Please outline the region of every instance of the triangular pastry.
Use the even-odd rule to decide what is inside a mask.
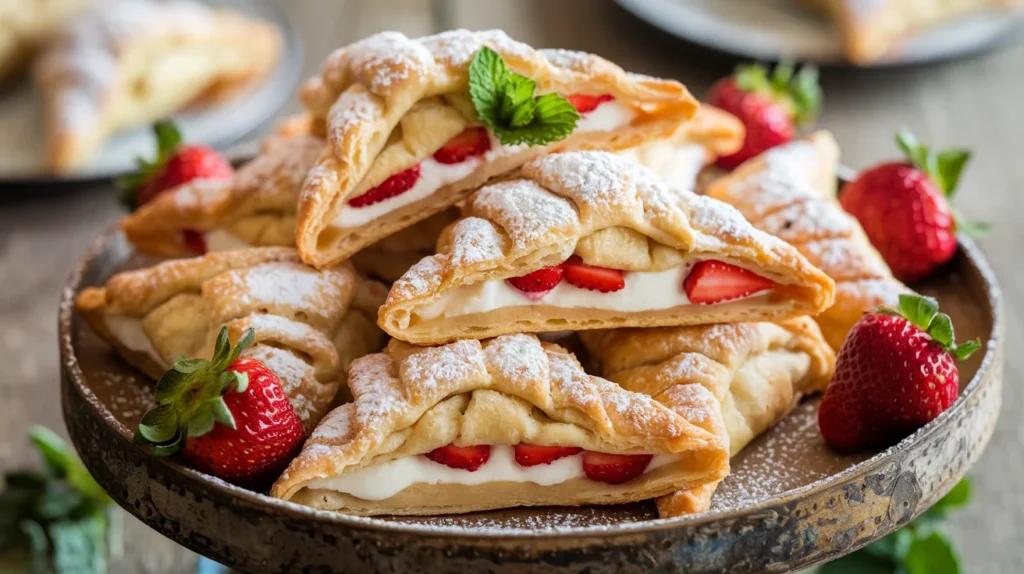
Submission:
[[[54,172],[69,172],[86,163],[111,133],[170,116],[192,103],[212,101],[226,96],[270,72],[277,64],[283,45],[277,27],[230,10],[218,10],[190,0],[138,0],[122,2],[105,2],[69,21],[42,53],[35,75],[44,100],[48,164]]]
[[[707,195],[735,206],[754,226],[791,244],[835,281],[835,303],[816,317],[826,338],[835,349],[839,348],[853,324],[866,312],[883,305],[896,305],[900,294],[911,292],[908,288],[894,278],[881,256],[871,245],[856,219],[844,211],[835,197],[835,168],[838,158],[838,148],[830,133],[821,131],[806,139],[775,148],[745,163],[732,173],[717,180],[709,186]]]
[[[439,240],[438,253],[419,262],[394,284],[378,318],[380,326],[395,338],[417,344],[437,344],[461,338],[481,338],[513,333],[628,327],[646,327],[777,319],[820,312],[833,302],[833,282],[789,245],[750,226],[736,210],[723,203],[682,190],[671,190],[643,166],[606,152],[566,152],[531,160],[516,177],[483,187],[464,204],[465,217],[454,224]]]
[[[345,378],[347,366],[355,358],[378,350],[383,343],[383,335],[371,320],[385,293],[382,285],[362,280],[348,263],[318,271],[302,263],[294,248],[260,248],[209,254],[200,258],[171,260],[150,268],[116,274],[102,287],[88,287],[79,294],[75,304],[92,329],[129,362],[156,379],[180,356],[210,358],[220,328],[227,326],[231,340],[235,341],[249,328],[256,329],[255,343],[244,352],[261,360],[279,375],[283,387],[308,432],[324,414]]]
[[[580,336],[601,375],[631,391],[657,396],[679,386],[697,385],[706,388],[719,400],[730,443],[730,454],[734,455],[782,418],[803,396],[824,390],[831,378],[835,365],[835,355],[823,338],[818,327],[810,318],[802,317],[778,323],[738,323],[703,326],[580,332]],[[716,485],[709,484],[692,490],[684,490],[656,500],[660,516],[665,517],[707,511]]]
[[[1024,7],[1022,0],[916,0],[912,1],[844,0],[802,0],[804,4],[827,15],[835,22],[847,57],[851,62],[862,65],[870,64],[891,55],[900,43],[915,35],[953,20],[988,10],[1012,10]]]
[[[699,386],[659,394],[652,398],[586,374],[575,357],[557,345],[542,343],[533,335],[516,334],[485,341],[466,340],[439,347],[415,347],[393,340],[383,353],[360,358],[351,365],[349,383],[355,400],[330,412],[273,487],[272,496],[322,509],[362,515],[424,515],[461,513],[519,506],[567,506],[622,503],[649,499],[677,490],[720,480],[728,473],[728,455],[719,407],[711,393]]]
[[[36,52],[65,21],[91,4],[93,0],[6,0],[0,3],[0,82],[5,80],[23,71]]]
[[[677,131],[668,138],[647,142],[635,147],[620,151],[619,155],[637,162],[650,169],[670,187],[692,191],[699,191],[705,178],[700,178],[703,168],[715,162],[719,156],[732,154],[741,148],[745,135],[744,125],[734,116],[723,110],[704,104],[691,120],[681,125]]]
[[[434,253],[436,243],[441,233],[459,217],[459,209],[452,207],[386,237],[353,255],[349,260],[362,273],[392,284],[423,258]]]
[[[298,247],[306,261],[318,266],[341,260],[386,236],[457,203],[490,178],[512,170],[530,159],[552,151],[570,149],[622,149],[670,134],[697,111],[698,104],[680,83],[632,74],[595,55],[563,50],[536,50],[496,30],[480,32],[457,30],[413,40],[397,32],[383,32],[338,50],[327,58],[319,75],[310,80],[301,93],[302,100],[326,133],[327,146],[305,185],[299,216]],[[489,115],[482,117],[470,93],[470,66],[478,54],[494,54],[498,61],[493,84],[518,73],[523,81],[501,93],[535,103],[537,111],[547,106],[530,95],[562,102],[568,108],[560,118],[581,116],[555,139],[545,138],[514,144],[506,132],[532,129],[505,126],[496,132]],[[528,109],[529,117],[542,118]]]

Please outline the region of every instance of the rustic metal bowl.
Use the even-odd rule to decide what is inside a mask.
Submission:
[[[313,510],[230,485],[169,460],[153,458],[131,442],[132,430],[152,400],[152,382],[119,360],[84,324],[73,310],[73,297],[82,287],[102,283],[116,270],[143,264],[116,231],[98,238],[70,278],[61,301],[59,339],[62,362],[62,405],[70,435],[89,470],[119,504],[160,533],[195,551],[239,570],[251,572],[522,572],[687,572],[693,574],[728,572],[788,572],[830,560],[861,547],[901,527],[945,494],[977,459],[993,431],[1000,405],[1003,364],[1001,302],[994,276],[976,246],[965,240],[956,258],[930,282],[915,288],[938,297],[944,310],[952,315],[960,338],[981,337],[986,349],[961,366],[963,390],[952,408],[892,449],[858,456],[839,456],[825,447],[816,428],[816,401],[808,401],[734,459],[732,475],[722,484],[708,515],[658,520],[650,503],[611,507],[520,509],[434,518],[363,518]]]

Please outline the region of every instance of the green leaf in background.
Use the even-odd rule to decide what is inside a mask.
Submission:
[[[73,449],[50,429],[37,425],[29,429],[29,437],[32,442],[39,450],[51,471],[58,470],[57,477],[66,479],[72,487],[95,504],[100,505],[106,505],[112,502],[107,494],[90,475]]]
[[[948,536],[939,531],[933,531],[926,537],[914,539],[902,563],[905,571],[909,574],[962,574],[959,556]]]
[[[863,551],[859,551],[824,565],[817,570],[818,574],[897,574],[897,565],[892,561],[869,554]]]
[[[49,537],[53,545],[53,562],[54,570],[62,574],[102,574],[107,571],[106,548],[106,520],[104,514],[95,514],[78,521],[64,521],[51,524],[48,530]]]

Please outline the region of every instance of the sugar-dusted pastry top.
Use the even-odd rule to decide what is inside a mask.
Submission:
[[[521,276],[541,268],[559,265],[575,253],[587,264],[634,272],[657,272],[678,268],[689,258],[720,259],[744,266],[790,290],[798,313],[817,313],[832,304],[833,282],[789,245],[752,227],[736,210],[724,203],[685,191],[671,190],[646,168],[607,152],[569,152],[545,156],[527,163],[516,177],[480,188],[464,205],[464,218],[455,223],[439,240],[438,253],[422,260],[394,284],[380,315],[380,325],[394,336],[403,338],[416,313],[437,300],[444,293],[461,286]]]
[[[697,111],[698,104],[680,83],[632,74],[594,55],[562,50],[536,50],[496,30],[477,32],[456,30],[412,40],[397,32],[383,32],[337,50],[326,59],[319,74],[307,82],[300,97],[326,135],[327,146],[304,187],[300,209],[298,246],[305,259],[318,266],[342,258],[380,238],[379,230],[393,231],[451,206],[488,179],[514,169],[535,155],[558,149],[620,149],[670,134]],[[379,216],[356,217],[349,202],[396,175],[425,161],[446,143],[468,129],[482,126],[469,95],[469,67],[474,55],[486,46],[499,54],[510,69],[536,82],[537,92],[613,98],[625,117],[621,122],[584,129],[585,118],[578,121],[575,132],[561,140],[543,145],[503,145],[492,137],[489,150],[477,159],[480,164],[461,170],[452,165],[430,166],[435,173],[423,178],[442,180],[404,209],[387,210],[381,205]]]
[[[214,253],[199,258],[170,260],[149,268],[115,274],[103,287],[88,287],[78,294],[76,305],[93,330],[149,375],[157,379],[178,357],[211,357],[218,332],[225,325],[233,342],[251,327],[256,331],[255,344],[244,352],[264,361],[279,377],[297,413],[309,429],[327,411],[351,359],[378,350],[383,338],[371,320],[383,296],[382,286],[362,280],[348,264],[319,271],[303,264],[293,248],[258,248]]]
[[[65,21],[90,5],[93,0],[8,0],[0,3],[0,82],[23,71],[36,52]]]
[[[773,149],[741,166],[731,174],[716,181],[708,189],[709,196],[733,205],[756,227],[788,242],[836,282],[835,304],[816,317],[829,343],[838,349],[850,328],[864,313],[881,305],[895,305],[899,294],[909,292],[908,288],[894,278],[882,258],[869,242],[856,219],[844,211],[835,197],[835,166],[838,160],[838,147],[829,132],[817,132],[807,139]]]
[[[288,500],[313,481],[339,476],[351,471],[406,456],[419,455],[451,443],[457,446],[530,444],[550,446],[572,446],[600,452],[685,454],[689,474],[716,481],[727,473],[727,446],[713,430],[721,427],[720,413],[706,391],[683,396],[667,395],[654,398],[627,391],[610,382],[586,374],[574,356],[557,346],[540,342],[535,336],[520,334],[484,341],[466,340],[439,347],[415,347],[393,340],[384,352],[359,359],[351,366],[349,382],[355,401],[333,410],[320,424],[297,457],[273,487],[271,495]]]
[[[128,239],[143,252],[166,256],[181,256],[192,255],[182,233],[189,231],[207,235],[215,230],[234,238],[240,245],[259,246],[293,246],[295,241],[295,220],[299,191],[309,170],[315,162],[323,145],[323,140],[308,133],[273,135],[263,145],[259,155],[238,169],[233,178],[225,180],[195,180],[161,194],[122,220],[121,226]],[[214,241],[206,241],[208,251],[220,250]]]

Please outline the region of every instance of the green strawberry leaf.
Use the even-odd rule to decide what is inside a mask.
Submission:
[[[117,193],[117,199],[124,209],[131,213],[138,208],[137,196],[141,187],[158,176],[163,170],[165,165],[178,150],[183,142],[183,138],[174,124],[169,119],[155,123],[152,127],[157,145],[156,156],[155,160],[148,160],[142,157],[135,157],[136,172],[118,178],[115,182]]]
[[[958,345],[954,345],[950,350],[958,361],[962,361],[967,359],[974,353],[982,348],[980,341],[976,339],[967,341]]]
[[[563,139],[571,134],[581,116],[572,104],[560,95],[553,93],[535,97],[536,83],[531,79],[511,71],[498,53],[487,47],[482,47],[475,55],[469,69],[469,88],[471,99],[481,121],[490,128],[497,138],[505,145],[544,145]]]
[[[897,145],[913,165],[925,173],[935,184],[948,200],[952,200],[964,169],[971,156],[970,150],[962,149],[951,149],[933,153],[928,146],[921,144],[917,138],[907,130],[900,130],[897,134]],[[989,225],[981,223],[972,223],[964,221],[961,216],[954,211],[957,229],[969,235],[981,235],[987,232]]]
[[[940,188],[948,198],[951,198],[959,182],[963,170],[971,156],[970,150],[962,149],[950,149],[938,153],[935,162],[937,170],[938,182]]]
[[[235,429],[236,425],[233,415],[222,397],[216,397],[210,401],[211,407],[211,411],[215,420],[221,424],[230,428]],[[248,379],[246,375],[246,382]]]
[[[187,433],[188,437],[199,437],[208,433],[213,429],[215,422],[215,418],[212,409],[198,412],[188,422],[188,429]],[[222,401],[222,397],[218,397]]]
[[[935,315],[931,323],[927,328],[926,331],[932,338],[943,346],[948,348],[954,344],[955,338],[952,323],[948,315],[940,313]]]
[[[939,308],[937,300],[933,298],[910,294],[901,294],[899,297],[899,304],[902,316],[920,329],[927,331],[937,313]]]
[[[914,540],[902,562],[904,570],[909,574],[960,574],[962,570],[959,556],[948,537],[940,531],[935,531],[924,537],[920,537]]]
[[[978,238],[987,235],[991,230],[991,225],[984,222],[975,222],[967,221],[958,210],[954,208],[953,213],[957,232],[961,232],[970,237]]]
[[[734,75],[737,87],[744,91],[764,94],[787,109],[798,126],[813,121],[819,112],[823,101],[823,93],[820,87],[818,69],[811,65],[803,65],[798,72],[793,63],[783,59],[770,74],[766,68],[759,64],[742,64],[738,66]]]

